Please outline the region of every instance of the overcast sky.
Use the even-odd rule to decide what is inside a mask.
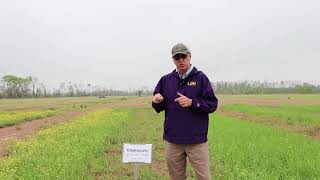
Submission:
[[[261,1],[257,0],[187,1],[161,0],[157,1],[149,0],[120,0],[116,1],[94,0],[87,1],[77,0],[0,0],[0,78],[9,73],[20,76],[36,76],[49,87],[58,87],[60,82],[92,83],[115,89],[133,89],[145,86],[152,88],[157,83],[161,76],[170,72],[175,68],[170,55],[171,46],[179,42],[187,44],[191,49],[193,65],[205,72],[211,81],[266,80],[295,80],[315,82],[320,83],[320,5],[320,0],[275,0]]]

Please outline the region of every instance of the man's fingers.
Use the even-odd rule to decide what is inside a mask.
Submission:
[[[182,94],[181,93],[177,93],[178,96],[181,96],[177,98],[173,101],[177,102],[178,100],[179,105],[182,107],[188,107],[189,105],[189,98],[188,98]]]
[[[184,102],[188,100],[186,97],[180,97],[178,98],[177,98],[173,101],[179,101],[179,103],[182,102]]]
[[[186,97],[184,95],[178,92],[177,91],[177,95],[181,97]]]
[[[180,100],[182,101],[178,101],[179,105],[183,107],[187,106],[188,104],[188,102],[186,101]]]
[[[159,93],[158,92],[155,96],[155,98],[159,100],[163,100],[163,96]]]
[[[158,93],[155,95],[161,97],[163,96],[159,93]]]
[[[179,103],[183,103],[187,101],[186,99],[182,98],[180,100],[179,98]]]
[[[179,101],[178,102],[181,107],[189,107],[190,106],[190,102],[188,98],[184,97],[178,97],[180,98],[176,98],[175,101]]]
[[[179,104],[183,107],[187,107],[189,105],[187,103],[186,103]]]
[[[187,105],[189,103],[187,101],[183,101],[179,104],[182,105]]]
[[[163,97],[160,93],[158,93],[154,95],[153,102],[158,103],[162,102],[164,98]]]

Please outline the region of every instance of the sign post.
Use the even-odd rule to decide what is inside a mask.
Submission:
[[[138,163],[134,163],[135,167],[134,174],[134,180],[138,180],[139,174],[139,168],[140,164]]]
[[[138,180],[139,174],[139,167],[141,163],[146,163],[150,164],[152,159],[152,144],[132,144],[125,143],[123,146],[122,162],[125,163],[134,163],[135,167],[134,174],[135,180]]]

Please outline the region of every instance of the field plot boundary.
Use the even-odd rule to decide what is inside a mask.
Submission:
[[[218,113],[225,116],[230,117],[236,118],[242,120],[254,122],[265,125],[269,127],[277,128],[283,130],[291,131],[296,133],[303,134],[312,138],[319,139],[320,139],[320,126],[308,126],[304,125],[285,122],[280,120],[276,118],[257,116],[251,115],[246,113],[233,111],[226,110],[222,110],[220,109]]]

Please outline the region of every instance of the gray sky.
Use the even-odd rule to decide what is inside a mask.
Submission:
[[[85,1],[77,0],[57,0],[53,1],[43,0],[0,0],[0,77],[9,74],[24,76],[35,76],[50,87],[58,87],[59,82],[93,83],[116,89],[134,89],[143,86],[152,87],[157,83],[161,76],[170,72],[175,68],[170,55],[170,49],[175,43],[182,42],[190,47],[192,54],[192,63],[199,69],[205,72],[211,81],[227,80],[231,81],[244,80],[303,80],[320,83],[320,49],[320,0],[277,0],[259,1],[255,0],[191,1],[183,0],[179,1],[167,0],[156,1],[148,0],[120,0],[116,1],[90,0]]]

